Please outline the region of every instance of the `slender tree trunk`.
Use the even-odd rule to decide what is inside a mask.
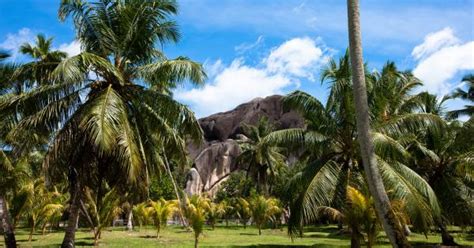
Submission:
[[[33,224],[30,230],[29,237],[29,242],[33,241],[32,240],[33,235],[35,231],[35,227],[36,223],[33,223]]]
[[[101,238],[101,229],[99,228],[94,228],[94,246],[98,246],[100,238]]]
[[[7,203],[4,196],[0,194],[0,216],[1,226],[3,230],[4,239],[6,248],[15,248],[17,247],[16,242],[14,231],[11,220],[10,213],[9,214]]]
[[[194,246],[196,248],[198,248],[198,235],[195,235],[195,239]]]
[[[365,83],[364,64],[363,65],[361,38],[359,4],[359,0],[347,0],[350,52],[351,65],[352,69],[353,88],[353,92],[355,100],[358,136],[364,168],[370,192],[373,197],[378,216],[382,223],[387,236],[393,247],[411,247],[403,231],[400,223],[397,219],[392,209],[382,181],[382,178],[378,168],[370,132],[370,127],[369,112],[367,98],[367,92]]]
[[[170,168],[168,159],[167,158],[165,149],[163,149],[163,152],[164,160],[167,172],[172,182],[175,193],[179,204],[178,205],[179,210],[178,213],[180,220],[183,226],[185,226],[186,228],[190,228],[189,227],[187,223],[184,218],[182,211],[182,207],[183,201],[182,203],[178,188],[173,176]]]
[[[45,222],[42,226],[42,236],[44,236],[46,232],[46,229],[48,222]]]
[[[261,225],[258,225],[258,231],[259,235],[263,234],[261,232]]]
[[[82,194],[81,186],[78,182],[74,182],[71,186],[73,188],[72,191],[69,211],[68,222],[66,229],[64,238],[61,247],[64,248],[71,248],[75,247],[75,234],[78,222],[79,217],[80,205]]]
[[[459,246],[459,244],[458,244],[454,241],[454,237],[449,233],[445,225],[444,224],[440,224],[438,225],[441,233],[442,241],[442,245],[447,246]]]
[[[361,247],[360,242],[360,232],[356,229],[358,228],[351,228],[351,248],[359,248]]]
[[[127,217],[127,230],[129,231],[133,231],[133,213],[132,208],[133,210],[133,205],[130,205],[130,209]]]

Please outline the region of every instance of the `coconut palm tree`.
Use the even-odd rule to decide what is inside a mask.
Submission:
[[[242,140],[240,144],[242,151],[238,158],[238,163],[245,167],[249,175],[251,175],[257,183],[257,189],[258,193],[269,195],[268,184],[271,188],[271,180],[274,179],[278,172],[278,168],[285,166],[285,157],[282,153],[282,149],[270,143],[263,142],[265,136],[271,133],[274,128],[269,122],[267,118],[261,118],[255,126],[251,125],[243,125],[243,132],[246,136],[246,139]]]
[[[24,173],[27,169],[25,159],[14,161],[10,158],[4,150],[0,150],[0,215],[1,225],[3,233],[6,248],[12,248],[16,247],[16,240],[14,231],[14,227],[8,204],[7,197],[20,188],[22,183],[22,179],[24,179]]]
[[[226,211],[226,207],[225,204],[211,202],[210,205],[210,207],[207,214],[207,219],[213,230],[215,229],[215,226],[216,222],[218,219],[223,217]]]
[[[3,136],[0,140],[0,145],[3,147],[0,151],[0,188],[2,189],[0,192],[0,227],[4,236],[5,246],[8,248],[16,247],[16,240],[11,221],[11,217],[8,208],[6,200],[6,195],[9,189],[8,188],[13,180],[14,176],[12,174],[14,168],[10,159],[7,155],[3,149],[4,143]],[[2,94],[10,88],[10,79],[14,69],[9,65],[2,62],[10,56],[7,52],[0,51],[0,93]],[[0,123],[1,130],[4,130],[8,124],[3,119]]]
[[[279,206],[279,201],[275,198],[266,198],[262,195],[257,195],[253,197],[249,201],[251,208],[251,214],[253,221],[257,225],[259,235],[261,235],[261,230],[264,224],[265,224],[269,221],[276,221],[274,218],[277,214],[281,212],[281,208]]]
[[[157,238],[159,238],[159,234],[161,229],[165,227],[166,227],[167,223],[168,220],[171,216],[176,210],[179,203],[178,201],[173,201],[171,200],[167,201],[162,198],[160,200],[156,201],[150,201],[150,205],[152,208],[152,213],[151,213],[155,226],[157,230]]]
[[[471,103],[471,105],[467,105],[462,109],[452,111],[448,112],[448,116],[451,118],[457,118],[461,116],[465,116],[472,117],[474,114],[474,74],[470,74],[463,77],[462,82],[465,82],[467,86],[467,90],[464,90],[460,88],[456,89],[454,93],[449,97],[454,98],[458,98],[466,101]]]
[[[133,214],[133,216],[137,221],[139,225],[139,231],[141,231],[143,225],[146,226],[149,222],[151,219],[151,215],[153,210],[152,208],[148,206],[148,202],[143,202],[133,206],[132,210]]]
[[[84,204],[81,202],[81,207],[89,223],[93,229],[94,233],[94,244],[97,245],[101,237],[102,232],[105,227],[109,226],[112,222],[118,215],[122,213],[122,209],[120,207],[121,200],[117,193],[116,189],[110,189],[102,196],[104,197],[99,197],[93,193],[91,189],[87,188],[86,187],[84,195],[85,195]]]
[[[247,223],[251,217],[251,208],[250,203],[244,198],[240,197],[236,200],[235,204],[236,203],[234,207],[236,210],[237,215],[241,222],[244,226],[244,229],[246,229]]]
[[[472,204],[472,197],[471,174],[470,169],[474,161],[474,119],[473,118],[463,123],[456,121],[452,121],[443,128],[433,130],[428,128],[419,130],[412,140],[407,140],[409,152],[413,154],[412,163],[415,170],[427,180],[435,192],[440,203],[442,212],[442,217],[435,222],[441,232],[443,245],[456,245],[453,238],[447,231],[446,225],[451,224],[463,226],[468,226],[472,225],[474,207]],[[420,111],[445,114],[443,104],[445,97],[439,101],[436,96],[425,93],[425,100],[420,107]]]
[[[184,208],[183,207],[184,215],[187,220],[194,233],[194,247],[196,248],[198,247],[199,237],[202,234],[204,226],[210,207],[210,201],[208,198],[199,196],[198,195],[194,195],[186,199],[186,204]]]
[[[49,77],[52,72],[61,61],[67,57],[67,53],[57,50],[52,50],[53,41],[52,37],[48,38],[42,34],[38,34],[36,38],[36,43],[34,44],[27,43],[20,45],[19,52],[30,57],[33,61],[23,64],[16,73],[17,75],[21,76],[27,85],[31,87],[34,82],[40,85],[45,85],[50,83]]]
[[[18,135],[25,129],[44,129],[57,132],[51,145],[45,161],[45,167],[53,178],[58,179],[69,178],[71,199],[68,222],[62,247],[72,247],[74,243],[74,236],[79,210],[79,205],[89,178],[94,178],[98,167],[115,172],[109,174],[106,179],[111,186],[119,183],[129,185],[140,183],[147,183],[147,173],[154,173],[158,168],[162,161],[156,148],[165,146],[167,151],[182,151],[174,154],[184,154],[185,139],[198,140],[202,138],[202,132],[192,112],[185,106],[176,102],[169,94],[163,94],[161,89],[172,87],[177,84],[190,81],[199,84],[203,83],[205,74],[201,65],[184,57],[169,60],[156,46],[178,41],[179,35],[176,24],[170,18],[178,11],[175,1],[110,1],[104,0],[91,2],[63,0],[59,9],[59,16],[62,21],[71,16],[76,30],[76,38],[81,44],[83,52],[61,61],[51,74],[49,84],[39,86],[19,96],[13,96],[0,103],[1,114],[9,116],[20,113],[24,116],[12,133]],[[63,161],[75,161],[68,164]]]
[[[391,242],[393,247],[410,247],[408,241],[402,230],[402,228],[391,207],[389,199],[382,181],[382,175],[379,171],[373,143],[370,131],[370,122],[364,71],[364,67],[362,51],[360,23],[359,4],[359,0],[347,0],[348,22],[349,41],[351,65],[352,69],[353,89],[356,113],[358,137],[360,145],[360,152],[363,162],[364,169],[371,194],[373,196],[378,216],[381,220],[385,231]]]
[[[352,96],[351,71],[347,54],[337,63],[332,60],[322,73],[322,80],[330,83],[330,93],[325,106],[315,98],[303,92],[294,92],[284,98],[284,108],[294,109],[306,119],[306,127],[275,131],[265,138],[265,142],[275,143],[280,146],[295,147],[302,155],[302,161],[306,161],[306,167],[292,179],[289,185],[290,189],[301,193],[290,206],[291,212],[289,223],[289,231],[292,236],[302,231],[297,229],[305,222],[311,222],[315,215],[314,210],[319,206],[343,207],[348,182],[366,185],[363,178],[362,161],[357,140],[358,134],[355,123],[355,109]],[[426,181],[407,166],[409,154],[403,144],[395,139],[413,132],[422,127],[442,125],[443,121],[436,115],[424,113],[414,113],[407,111],[414,101],[408,95],[395,97],[403,100],[394,100],[392,94],[400,94],[399,87],[393,87],[393,93],[387,88],[383,94],[385,98],[372,96],[375,94],[381,94],[383,87],[376,86],[383,84],[375,81],[385,77],[370,75],[370,87],[369,96],[372,105],[377,105],[376,101],[391,102],[399,102],[399,108],[371,108],[371,115],[374,128],[371,135],[374,143],[379,167],[386,187],[390,190],[390,198],[406,201],[408,205],[413,206],[408,213],[413,219],[424,220],[419,223],[423,230],[429,230],[429,224],[438,213],[438,206],[436,197]],[[400,84],[404,85],[409,88],[406,80],[395,80]]]

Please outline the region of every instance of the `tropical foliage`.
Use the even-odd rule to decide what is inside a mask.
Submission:
[[[22,44],[19,50],[27,59],[21,63],[10,63],[8,53],[0,52],[0,220],[6,247],[16,247],[15,228],[27,228],[30,243],[40,228],[44,235],[48,229],[65,229],[62,247],[74,247],[76,226],[90,226],[97,246],[103,232],[119,219],[128,219],[128,225],[137,224],[139,233],[149,225],[155,225],[157,241],[170,220],[180,217],[182,225],[193,231],[195,248],[204,233],[224,225],[255,224],[260,236],[264,227],[278,228],[283,221],[291,238],[303,234],[303,226],[324,223],[338,224],[339,234],[350,232],[352,247],[374,246],[383,228],[391,241],[395,229],[405,230],[401,238],[413,231],[425,233],[440,231],[443,245],[457,245],[447,226],[470,227],[474,225],[474,117],[474,75],[466,75],[460,88],[442,98],[418,90],[422,83],[409,71],[399,70],[394,62],[388,62],[379,70],[370,70],[355,58],[354,47],[337,60],[331,58],[321,72],[321,83],[329,87],[326,102],[302,91],[292,92],[283,98],[283,112],[294,111],[305,121],[300,128],[281,129],[266,116],[252,123],[242,123],[238,143],[242,152],[234,162],[239,169],[220,183],[220,190],[209,195],[185,195],[182,191],[186,170],[191,163],[187,145],[203,141],[203,132],[193,112],[173,98],[173,88],[189,83],[198,87],[206,81],[206,75],[201,64],[183,56],[168,59],[163,50],[164,46],[178,42],[181,34],[174,18],[178,11],[177,2],[165,0],[61,0],[58,13],[60,20],[72,22],[81,50],[79,54],[70,54],[54,49],[53,39],[42,34],[37,35],[35,42]],[[446,103],[454,99],[466,101],[465,107],[447,112]],[[387,228],[386,219],[380,217],[380,202],[387,202],[383,211],[389,213],[392,227]],[[366,98],[368,109],[359,103]]]

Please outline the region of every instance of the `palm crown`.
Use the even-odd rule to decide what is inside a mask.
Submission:
[[[185,106],[172,99],[164,90],[189,80],[197,85],[203,83],[205,76],[201,65],[182,57],[170,60],[166,58],[155,45],[178,41],[179,35],[176,24],[169,17],[176,13],[176,3],[172,1],[110,1],[104,0],[93,2],[63,0],[59,10],[59,16],[63,20],[71,16],[76,28],[76,38],[80,41],[83,51],[78,55],[62,60],[48,76],[48,83],[39,85],[20,95],[6,97],[0,104],[2,115],[11,115],[19,110],[23,117],[17,127],[11,132],[18,134],[23,130],[45,128],[52,131],[60,129],[51,145],[45,164],[48,168],[64,168],[64,161],[74,161],[82,156],[82,164],[120,165],[115,169],[126,172],[129,182],[135,182],[137,178],[147,178],[147,173],[156,169],[161,159],[155,147],[163,145],[172,151],[184,151],[184,138],[201,139],[201,130],[191,111]],[[43,58],[43,50],[50,46],[50,40],[38,37],[38,49],[26,46],[21,49],[32,54],[34,58]]]

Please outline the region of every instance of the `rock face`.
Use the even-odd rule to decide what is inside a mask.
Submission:
[[[283,96],[274,95],[264,98],[257,98],[247,103],[241,104],[231,111],[219,113],[200,119],[199,121],[204,132],[206,140],[215,140],[224,141],[229,138],[234,139],[236,135],[241,133],[242,123],[255,124],[264,116],[268,118],[271,123],[276,126],[277,129],[284,129],[303,125],[303,120],[298,114],[292,111],[288,112],[283,112],[282,103]]]
[[[262,117],[266,117],[277,129],[283,129],[303,126],[304,120],[296,113],[291,111],[287,112],[283,111],[282,104],[282,96],[275,95],[264,98],[257,98],[247,103],[242,104],[230,111],[214,114],[199,120],[201,126],[204,132],[206,142],[199,147],[192,145],[187,146],[189,153],[194,162],[192,167],[188,173],[185,192],[190,195],[206,192],[212,197],[217,192],[220,184],[226,180],[231,173],[239,169],[237,165],[236,160],[241,151],[236,139],[242,134],[242,126],[244,123],[253,125],[257,123]]]

